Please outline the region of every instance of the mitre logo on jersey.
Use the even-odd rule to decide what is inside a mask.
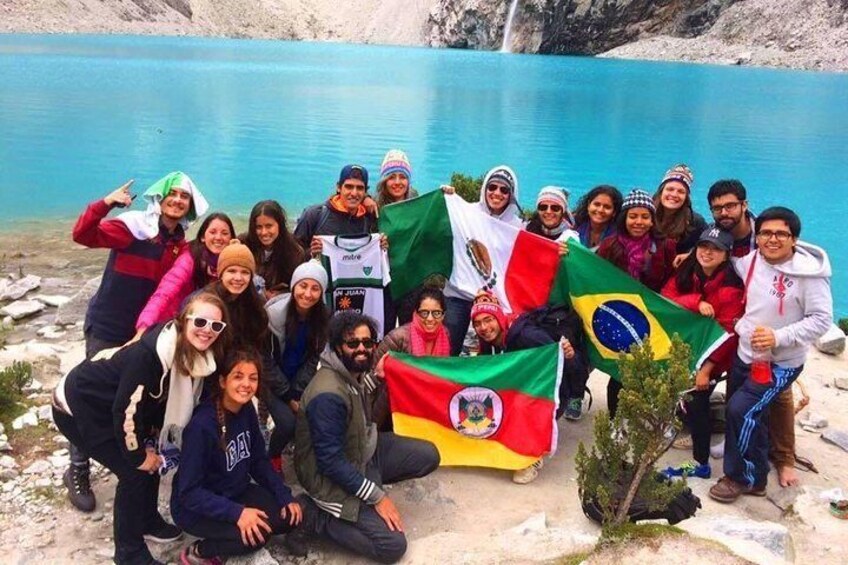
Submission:
[[[357,313],[362,314],[364,310],[366,293],[366,289],[362,288],[346,288],[334,290],[334,311],[338,311],[349,310]]]
[[[467,387],[454,394],[450,402],[449,409],[450,419],[455,429],[462,434],[472,438],[483,439],[495,434],[501,425],[503,413],[503,403],[499,396],[494,390],[483,387]]]
[[[351,254],[342,255],[341,260],[341,261],[346,262],[350,262],[359,261],[362,259],[362,255],[360,254],[353,253]]]

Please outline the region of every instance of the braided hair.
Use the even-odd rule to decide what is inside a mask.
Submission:
[[[220,437],[220,446],[223,451],[226,451],[227,439],[226,435],[227,431],[226,426],[227,416],[223,404],[223,388],[221,381],[225,381],[229,375],[239,364],[246,363],[252,364],[256,368],[259,379],[259,386],[261,386],[262,378],[261,371],[262,365],[260,355],[253,349],[244,349],[231,352],[227,357],[220,373],[219,379],[215,381],[211,393],[212,401],[216,411],[216,419],[218,426],[218,430]]]

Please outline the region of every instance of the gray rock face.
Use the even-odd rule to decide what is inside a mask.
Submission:
[[[13,302],[0,309],[0,315],[9,316],[14,320],[19,320],[32,315],[41,311],[45,308],[44,303],[36,300],[20,300]]]
[[[752,519],[728,515],[715,515],[692,518],[681,523],[681,527],[693,535],[715,540],[725,545],[739,556],[757,563],[773,563],[792,562],[794,558],[794,547],[790,533],[785,525],[766,521],[760,522]]]
[[[845,451],[848,451],[848,433],[831,428],[823,432],[821,437],[825,441],[833,444],[839,447]]]
[[[41,277],[34,275],[27,275],[19,280],[6,284],[4,288],[0,289],[0,301],[9,300],[17,300],[21,298],[27,293],[39,287],[41,283]]]
[[[738,0],[666,0],[658,2],[647,0],[519,0],[512,30],[514,52],[535,52],[551,54],[597,54],[646,36],[665,34],[680,37],[692,37],[702,34],[711,27],[723,10]],[[503,39],[507,13],[512,0],[440,0],[430,13],[430,45],[491,50],[499,48]]]
[[[62,326],[75,324],[77,322],[84,320],[89,301],[96,292],[100,285],[101,277],[97,277],[87,281],[83,287],[68,301],[58,307],[54,321],[55,324]]]

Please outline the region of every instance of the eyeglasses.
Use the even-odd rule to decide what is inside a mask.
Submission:
[[[443,318],[444,314],[444,310],[427,310],[421,309],[417,310],[417,314],[422,318],[432,317],[435,320],[439,320]]]
[[[555,204],[547,205],[549,204],[541,204],[536,207],[539,212],[546,212],[550,209],[553,213],[561,213],[563,210],[562,206]]]
[[[366,338],[362,339],[358,338],[346,340],[345,339],[344,343],[349,349],[356,350],[361,345],[368,350],[372,349],[375,345],[375,341],[371,338]]]
[[[732,212],[742,205],[743,202],[737,201],[719,205],[711,206],[710,209],[713,214],[719,214],[723,212],[723,211]]]
[[[780,231],[762,230],[757,233],[757,238],[767,242],[773,237],[779,242],[782,243],[788,240],[792,235],[790,232],[779,230]]]
[[[512,191],[508,186],[496,184],[495,183],[487,185],[486,190],[491,193],[497,191],[501,192],[502,194],[507,195]]]
[[[217,334],[221,333],[225,329],[227,325],[224,321],[212,320],[202,317],[192,315],[188,315],[187,319],[192,321],[195,328],[202,329],[208,326],[211,331]]]

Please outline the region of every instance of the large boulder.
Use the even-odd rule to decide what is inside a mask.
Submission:
[[[89,302],[99,287],[102,277],[97,277],[88,280],[80,290],[68,301],[58,307],[54,320],[54,324],[61,326],[70,325],[84,321]]]
[[[846,345],[846,335],[839,327],[834,324],[832,324],[829,330],[815,342],[815,345],[818,350],[824,353],[832,355],[840,355],[845,351]]]
[[[0,315],[9,316],[14,320],[19,320],[27,317],[44,310],[45,304],[36,300],[18,300],[0,308]]]
[[[736,554],[755,563],[767,565],[794,561],[794,545],[788,528],[784,525],[768,521],[757,521],[751,518],[728,515],[702,515],[683,522],[678,526],[695,536],[713,540],[725,545]]]

